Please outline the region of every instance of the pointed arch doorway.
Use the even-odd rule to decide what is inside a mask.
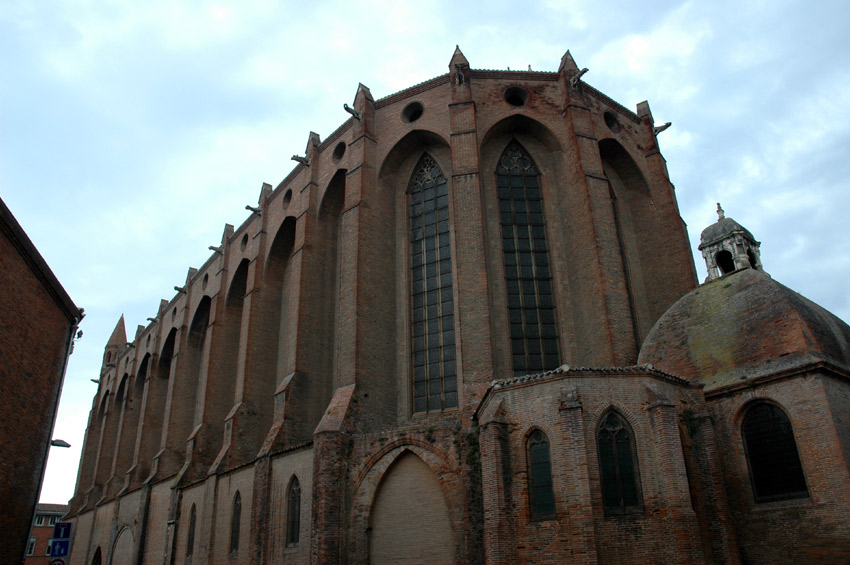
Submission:
[[[455,562],[455,548],[448,507],[438,478],[420,458],[411,452],[405,452],[395,461],[384,476],[376,494],[370,521],[369,551],[370,563],[378,565],[384,564],[435,563],[447,564]]]

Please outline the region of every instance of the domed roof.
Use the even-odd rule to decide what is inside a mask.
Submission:
[[[752,241],[756,241],[751,232],[732,219],[726,217],[722,217],[716,222],[703,230],[700,237],[700,249],[705,246],[717,241],[725,238],[734,233],[741,233]]]
[[[732,384],[746,378],[788,369],[823,359],[850,368],[850,326],[826,310],[774,280],[761,270],[743,269],[705,283],[680,299],[657,321],[644,342],[638,361],[694,382],[700,382],[710,389]]]

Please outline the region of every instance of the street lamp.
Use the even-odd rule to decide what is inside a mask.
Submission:
[[[61,439],[53,439],[50,443],[51,446],[67,448],[71,447],[71,444]]]

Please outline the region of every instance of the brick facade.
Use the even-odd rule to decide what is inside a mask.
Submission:
[[[77,524],[73,563],[128,554],[147,563],[582,562],[754,562],[786,551],[838,558],[848,531],[834,520],[846,499],[844,478],[826,482],[828,465],[847,470],[846,366],[831,365],[822,382],[795,372],[787,382],[807,384],[812,408],[789,410],[796,434],[814,433],[801,424],[815,407],[831,407],[810,424],[831,431],[818,447],[830,450],[822,468],[800,449],[812,497],[772,513],[747,499],[740,473],[740,423],[723,421],[734,395],[749,394],[708,384],[706,372],[664,367],[689,341],[659,322],[700,289],[648,104],[629,111],[579,79],[579,69],[568,52],[556,72],[475,71],[456,49],[447,74],[378,100],[360,84],[348,120],[323,141],[311,132],[303,161],[276,187],[262,185],[256,211],[239,227],[225,226],[220,246],[146,326],[139,326],[130,347],[108,348],[91,416],[71,512]],[[417,202],[410,189],[427,153],[433,186],[446,187]],[[544,467],[553,510],[535,511],[529,487]],[[804,503],[809,516],[789,543],[778,540],[779,527]],[[548,462],[531,470],[529,437],[545,437]],[[601,439],[608,417],[621,424],[611,456]],[[749,516],[757,512],[778,537],[764,545]],[[516,146],[523,172],[505,172],[507,148]],[[290,507],[290,487],[298,479],[300,507]],[[611,499],[611,488],[631,489],[627,498]],[[234,500],[239,492],[239,528],[234,527]],[[611,460],[623,477],[611,486]],[[820,537],[805,538],[817,526],[828,527]],[[657,354],[644,357],[646,340]]]
[[[18,563],[23,559],[31,523],[36,507],[67,361],[82,313],[73,303],[28,237],[4,203],[0,200],[0,321],[0,449],[4,454],[0,464],[0,563]]]

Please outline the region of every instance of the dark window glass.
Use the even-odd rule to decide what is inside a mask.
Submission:
[[[609,515],[642,512],[642,499],[640,487],[635,445],[632,431],[625,419],[615,411],[610,411],[602,418],[597,435],[597,440],[600,474],[605,512]]]
[[[760,402],[748,409],[742,425],[742,433],[750,475],[756,502],[762,502],[807,497],[808,491],[790,420],[780,408],[770,403]]]
[[[528,437],[527,448],[529,493],[530,518],[535,521],[555,518],[555,505],[552,479],[549,443],[545,434],[541,430],[536,430]]]
[[[186,554],[187,558],[193,556],[194,543],[196,524],[196,506],[193,504],[191,508],[190,515],[188,534],[187,539],[187,547]]]
[[[457,406],[456,381],[446,382],[445,375],[454,375],[454,346],[453,329],[451,259],[449,242],[447,180],[432,157],[425,153],[414,171],[409,188],[410,198],[410,218],[412,265],[412,300],[413,308],[412,323],[413,345],[413,408],[415,412],[436,411]],[[423,275],[422,251],[424,247],[425,251]]]
[[[545,232],[542,199],[536,166],[527,151],[516,141],[512,141],[501,157],[496,171],[503,245],[503,254],[506,276],[513,356],[513,370],[518,374],[555,369],[559,364],[557,348],[548,355],[543,355],[542,341],[558,337],[554,323],[555,316]],[[519,300],[511,296],[521,294],[523,310],[518,310]]]
[[[239,545],[241,514],[241,497],[239,492],[237,491],[234,498],[232,510],[230,544],[230,553],[238,553]]]
[[[301,500],[300,485],[297,477],[293,477],[288,490],[287,499],[286,545],[289,547],[297,545],[299,541]]]

